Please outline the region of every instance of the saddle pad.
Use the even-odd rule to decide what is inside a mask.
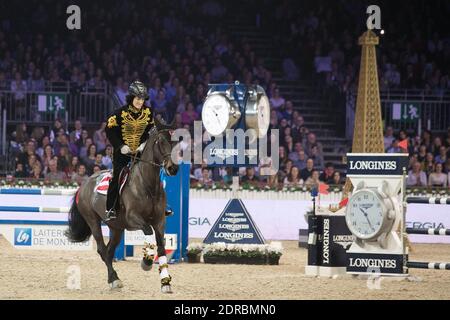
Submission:
[[[97,179],[97,183],[95,189],[94,187],[94,192],[96,192],[103,195],[107,195],[108,187],[109,189],[109,184],[112,178],[112,171],[106,171],[106,172],[100,175]],[[122,169],[119,179],[120,183],[119,190],[119,194],[121,194],[123,188],[127,180],[129,175],[129,171],[128,167],[126,167]]]
[[[100,180],[95,187],[94,191],[98,193],[103,195],[107,195],[107,191],[109,186],[109,183],[112,178],[112,174],[110,171],[105,173],[99,176]]]

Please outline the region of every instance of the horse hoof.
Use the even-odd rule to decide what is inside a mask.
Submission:
[[[145,271],[149,271],[151,270],[153,265],[153,261],[152,260],[142,259],[141,262],[141,268]]]
[[[170,285],[164,285],[161,287],[161,291],[162,293],[171,294],[173,293],[172,289]]]
[[[111,283],[110,284],[111,289],[115,289],[122,288],[123,286],[123,285],[122,281],[118,279],[119,280],[115,280]]]

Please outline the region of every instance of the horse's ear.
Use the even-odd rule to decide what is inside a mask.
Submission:
[[[159,131],[161,127],[161,121],[160,123],[159,117],[155,117],[154,120],[155,126]]]
[[[175,119],[174,117],[172,121],[169,125],[169,127],[171,130],[175,130],[176,128],[176,124]]]

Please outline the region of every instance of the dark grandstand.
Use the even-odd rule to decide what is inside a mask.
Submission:
[[[16,1],[0,2],[0,71],[1,141],[0,176],[12,176],[18,179],[39,179],[82,183],[91,172],[111,167],[111,150],[102,125],[109,113],[123,103],[129,82],[139,78],[148,86],[153,110],[169,121],[175,119],[178,127],[192,128],[193,121],[200,120],[202,105],[209,83],[216,82],[259,84],[265,88],[272,105],[271,128],[280,129],[280,171],[273,177],[259,176],[259,168],[242,171],[242,182],[259,186],[309,186],[319,181],[339,185],[346,179],[342,157],[350,150],[360,55],[357,39],[365,30],[367,1],[198,1],[45,1],[29,0],[26,6]],[[405,152],[398,145],[399,141],[408,139],[411,168],[410,186],[450,188],[450,40],[446,21],[450,12],[450,1],[380,1],[383,28],[377,54],[382,109],[385,125],[385,152]],[[197,166],[192,168],[192,181],[205,186],[230,181],[230,172],[225,169],[210,169]],[[390,117],[393,102],[421,104],[420,123],[396,121]],[[82,9],[82,29],[70,31],[66,28],[66,7],[77,3]],[[42,108],[42,94],[48,98],[63,97],[65,110]]]

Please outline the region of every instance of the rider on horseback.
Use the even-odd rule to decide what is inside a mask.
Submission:
[[[119,185],[119,177],[122,170],[138,152],[142,152],[145,146],[145,142],[147,139],[149,130],[154,126],[154,119],[150,107],[145,105],[144,102],[149,99],[147,89],[143,83],[139,81],[134,81],[129,87],[128,94],[126,97],[126,105],[117,110],[107,119],[106,134],[114,149],[113,156],[113,177],[109,185],[106,204],[106,221],[117,218],[116,210]],[[165,215],[172,214],[170,210]]]

